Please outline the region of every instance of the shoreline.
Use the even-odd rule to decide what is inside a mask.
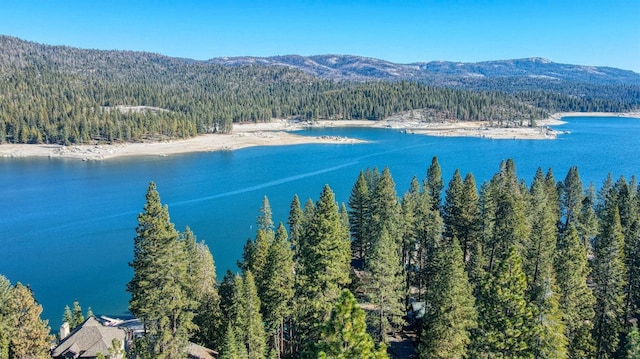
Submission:
[[[556,139],[559,132],[548,127],[565,123],[561,118],[566,117],[640,117],[640,112],[616,113],[586,112],[566,112],[553,114],[544,120],[537,121],[536,127],[488,127],[486,122],[469,122],[447,121],[428,123],[417,118],[398,115],[379,121],[357,120],[326,120],[306,122],[293,122],[279,118],[268,123],[248,124],[235,124],[231,134],[207,134],[188,139],[157,142],[127,143],[117,144],[73,145],[69,146],[48,144],[0,144],[0,157],[11,158],[24,158],[35,157],[73,159],[88,161],[137,156],[155,156],[164,157],[177,154],[220,151],[229,151],[256,146],[277,146],[307,144],[354,144],[366,142],[358,139],[329,136],[316,137],[299,135],[289,132],[312,127],[358,127],[391,129],[413,134],[443,137],[477,137],[491,139]]]

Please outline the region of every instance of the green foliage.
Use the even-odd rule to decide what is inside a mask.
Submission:
[[[278,356],[284,352],[285,319],[292,315],[292,302],[294,294],[294,270],[293,253],[284,225],[280,223],[276,232],[275,238],[270,247],[265,268],[265,287],[262,299],[262,311],[267,330],[272,338],[272,342]]]
[[[297,339],[301,348],[309,350],[308,345],[314,342],[318,334],[318,327],[328,316],[333,304],[343,290],[350,282],[350,267],[351,253],[348,227],[344,224],[336,202],[333,191],[326,184],[315,206],[305,206],[306,226],[301,248],[301,256],[299,266],[300,270],[296,280],[296,299],[298,307],[296,318],[298,335]]]
[[[137,343],[140,351],[156,358],[175,358],[183,355],[190,335],[196,327],[193,322],[194,310],[197,305],[195,298],[191,297],[188,276],[188,259],[184,244],[169,218],[168,208],[162,205],[155,185],[152,181],[147,190],[144,210],[138,217],[137,235],[134,239],[134,258],[130,264],[134,273],[132,280],[128,284],[127,289],[131,294],[129,310],[144,323],[146,331],[144,339]]]
[[[622,330],[622,320],[624,313],[624,292],[626,275],[624,266],[623,235],[619,212],[612,190],[605,190],[605,201],[601,211],[602,215],[599,233],[595,240],[594,249],[595,258],[593,264],[594,293],[596,300],[595,307],[594,338],[596,345],[596,357],[600,359],[613,358],[618,348],[620,334]]]
[[[9,338],[9,358],[18,358],[49,359],[49,351],[52,339],[49,333],[49,328],[46,320],[41,320],[42,307],[38,304],[34,298],[30,288],[24,286],[18,282],[11,291],[6,304],[6,323],[9,330],[8,334]]]
[[[374,308],[370,317],[374,328],[374,336],[377,341],[387,342],[387,333],[396,331],[403,322],[404,309],[403,302],[405,295],[399,246],[396,240],[390,236],[385,228],[373,246],[370,259],[367,263],[368,274],[364,288],[365,294]]]
[[[369,202],[369,187],[363,172],[361,171],[351,191],[348,203],[349,207],[349,220],[352,239],[351,243],[353,255],[358,258],[364,259],[369,241],[367,228],[370,215]]]
[[[565,331],[568,342],[568,357],[573,359],[594,357],[595,345],[592,337],[593,323],[595,313],[593,308],[595,301],[592,291],[587,285],[587,280],[589,273],[586,248],[582,243],[574,226],[570,220],[568,229],[562,234],[558,243],[555,263],[557,282],[560,292],[560,310],[563,316],[566,327]]]
[[[637,324],[634,324],[630,329],[627,336],[627,344],[625,348],[625,354],[624,359],[640,359],[640,333],[638,330]]]
[[[458,243],[456,239],[438,248],[435,258],[435,269],[431,287],[426,298],[427,309],[419,338],[420,342],[418,352],[420,358],[466,358],[468,347],[470,343],[470,331],[477,327],[477,314],[474,302],[472,287],[464,270],[463,255]]]
[[[195,314],[193,321],[198,328],[191,340],[206,347],[213,348],[218,348],[222,343],[222,334],[219,329],[222,322],[222,315],[220,309],[220,299],[217,288],[217,284],[216,270],[214,260],[208,247],[204,242],[197,242],[196,237],[188,226],[181,235],[188,260],[187,269],[187,289],[188,297],[195,301]]]
[[[248,359],[260,359],[264,358],[267,352],[265,328],[264,328],[262,316],[260,312],[261,306],[261,302],[257,290],[254,277],[251,271],[246,271],[242,277],[236,276],[235,280],[236,292],[235,298],[236,316],[233,326],[236,330],[236,336],[239,347],[243,347],[246,351]]]
[[[440,211],[441,200],[442,190],[444,186],[441,173],[441,169],[437,157],[434,156],[432,159],[431,164],[427,171],[427,175],[423,185],[424,187],[424,192],[426,195],[428,204],[433,211]]]
[[[383,344],[376,350],[372,337],[366,332],[365,316],[364,312],[358,305],[353,295],[348,290],[344,290],[341,294],[332,310],[329,318],[322,326],[320,337],[316,349],[319,358],[344,359],[376,359],[389,358],[386,352],[386,348]]]
[[[534,357],[530,346],[536,334],[536,309],[527,302],[525,295],[527,284],[525,275],[522,270],[520,257],[513,247],[506,258],[499,263],[493,274],[488,274],[481,289],[477,304],[478,308],[478,329],[474,331],[473,342],[473,349],[476,357],[485,358],[529,358]]]

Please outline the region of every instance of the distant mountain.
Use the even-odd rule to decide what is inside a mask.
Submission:
[[[0,35],[0,143],[67,143],[126,142],[190,137],[202,133],[231,131],[233,123],[269,121],[274,118],[319,119],[358,119],[379,120],[400,114],[417,113],[425,120],[485,121],[497,126],[525,126],[554,112],[583,111],[622,112],[640,108],[640,75],[629,71],[607,68],[556,64],[542,59],[507,60],[469,64],[445,62],[398,64],[376,59],[341,55],[220,58],[204,61],[171,57],[146,52],[82,49],[65,46],[51,46]]]
[[[237,66],[251,64],[267,66],[286,66],[298,69],[322,78],[353,81],[374,80],[413,80],[433,82],[437,84],[445,84],[457,79],[510,78],[526,78],[542,80],[568,81],[578,83],[609,85],[625,84],[632,85],[640,85],[640,74],[631,71],[607,67],[586,66],[555,63],[544,58],[531,58],[470,63],[439,61],[422,63],[400,64],[378,59],[348,55],[327,55],[309,56],[290,55],[286,56],[262,57],[223,57],[211,59],[209,63]]]

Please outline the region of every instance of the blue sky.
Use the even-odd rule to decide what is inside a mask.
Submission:
[[[160,0],[156,1],[92,0],[8,0],[0,2],[0,34],[9,35],[41,43],[88,48],[150,51],[172,56],[202,59],[224,56],[264,56],[294,54],[350,54],[379,58],[400,63],[441,60],[470,62],[530,57],[545,57],[555,62],[616,67],[640,72],[640,0],[594,0],[426,1],[290,1]]]

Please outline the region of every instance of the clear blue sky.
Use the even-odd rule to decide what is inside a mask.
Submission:
[[[616,67],[640,72],[640,0],[596,0],[412,1],[335,1],[291,1],[161,0],[155,1],[93,0],[5,0],[0,3],[0,34],[9,35],[41,43],[88,48],[150,51],[172,56],[202,59],[224,56],[265,56],[291,54],[350,54],[379,58],[400,63],[440,60],[471,62],[529,57],[545,57],[555,62]]]

